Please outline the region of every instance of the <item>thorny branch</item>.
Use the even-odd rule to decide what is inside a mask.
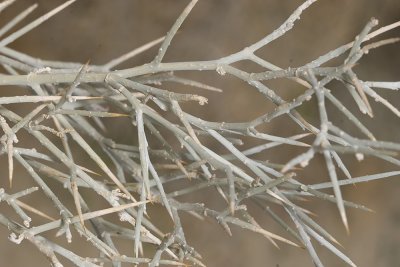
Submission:
[[[215,60],[186,62],[162,62],[176,33],[198,1],[193,0],[189,3],[165,37],[159,38],[101,65],[39,60],[7,46],[74,2],[70,0],[60,6],[0,40],[0,62],[7,73],[0,74],[0,85],[16,85],[30,88],[24,96],[0,97],[1,155],[7,154],[10,186],[13,178],[14,160],[24,168],[38,186],[12,194],[6,193],[4,187],[0,191],[0,201],[5,201],[23,221],[22,225],[0,213],[0,222],[11,231],[10,240],[17,243],[27,240],[34,244],[54,266],[62,266],[56,255],[62,256],[78,266],[95,266],[107,262],[119,267],[123,263],[182,266],[189,264],[204,266],[200,255],[186,241],[184,228],[181,223],[180,214],[186,212],[198,218],[211,217],[230,234],[232,224],[261,234],[277,246],[276,241],[307,248],[315,266],[324,266],[313,246],[312,239],[321,244],[351,266],[356,266],[350,259],[335,247],[339,243],[309,216],[309,211],[300,206],[302,197],[312,197],[336,203],[345,228],[349,229],[346,213],[348,207],[370,210],[362,205],[343,200],[340,186],[400,175],[400,171],[385,172],[353,178],[340,157],[346,153],[354,154],[360,161],[366,155],[400,166],[397,156],[400,144],[376,140],[374,135],[329,89],[331,81],[336,80],[342,83],[361,112],[373,117],[373,111],[369,101],[372,97],[400,118],[400,111],[378,93],[380,88],[398,90],[400,82],[362,81],[355,72],[354,66],[369,50],[398,42],[400,38],[391,38],[363,44],[400,25],[400,21],[371,32],[379,22],[372,18],[354,41],[329,52],[303,66],[283,69],[255,55],[256,51],[289,32],[306,9],[317,0],[308,0],[298,7],[280,27],[265,37],[238,52]],[[182,78],[176,75],[188,71],[215,71],[222,76],[231,75],[248,83],[276,107],[273,111],[244,122],[218,122],[206,121],[185,111],[182,102],[204,105],[208,100],[200,95],[176,93],[162,88],[162,84],[171,82],[218,92],[222,90],[201,82]],[[70,226],[99,250],[99,257],[92,258],[77,255],[40,235],[57,228],[57,235],[65,235],[70,243],[73,239]],[[137,146],[119,143],[106,133],[103,117],[123,117],[137,132]],[[306,167],[317,154],[323,154],[330,182],[308,185],[296,176],[298,170]],[[179,200],[181,196],[193,193],[206,188],[215,188],[227,206],[219,212],[201,203],[186,203]],[[258,160],[253,156],[278,146],[293,146],[305,148],[305,152],[282,164]],[[288,239],[263,229],[246,209],[247,203],[256,203],[290,235]],[[290,137],[274,136],[256,129],[282,116],[287,116],[297,124],[299,133]],[[304,92],[288,102],[262,82],[272,79],[290,79],[305,88]],[[331,122],[325,105],[329,100],[367,139],[354,137]],[[53,218],[45,212],[18,199],[40,192],[49,199],[58,210],[60,218]],[[166,210],[174,226],[170,233],[163,233],[147,214],[147,209],[153,205],[162,205]],[[118,65],[160,43],[160,47],[153,61],[143,65],[121,70],[112,70]],[[318,109],[320,125],[314,125],[307,121],[297,109],[315,96]],[[49,178],[62,184],[70,193],[75,204],[77,217],[60,199],[48,183]],[[73,142],[95,163],[109,180],[101,181],[98,173],[76,163]],[[112,206],[95,212],[88,204],[80,189],[90,189]],[[46,152],[38,152],[35,148],[17,147],[17,137],[22,130],[37,140]],[[5,35],[37,7],[33,4],[0,29],[0,36]],[[41,103],[26,116],[18,116],[8,104]],[[133,256],[121,255],[114,243],[127,238],[133,241]],[[264,68],[263,72],[253,73],[233,66],[233,63],[249,60]],[[216,140],[228,152],[224,155],[206,145],[210,138]],[[259,140],[264,143],[243,151],[237,147],[251,139]],[[156,247],[153,258],[142,258],[144,243]],[[187,183],[184,189],[166,189],[166,185],[179,181]],[[121,224],[111,222],[102,216],[112,213],[118,213]],[[337,66],[325,66],[330,60],[345,56],[343,63]],[[284,210],[292,220],[286,221],[275,213],[274,209]],[[31,220],[30,212],[48,221],[41,224]],[[9,0],[0,3],[0,13],[15,1]],[[62,146],[47,136],[49,132],[61,139]],[[174,115],[179,123],[173,122],[166,114]],[[332,187],[334,195],[321,191]],[[349,179],[339,179],[339,170]],[[86,219],[92,223],[84,225]],[[182,146],[176,147],[175,140]]]

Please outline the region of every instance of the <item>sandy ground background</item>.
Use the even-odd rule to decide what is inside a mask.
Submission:
[[[83,62],[89,59],[95,64],[101,64],[119,55],[165,34],[188,1],[180,0],[78,0],[75,4],[30,33],[13,43],[11,47],[39,58]],[[164,61],[201,60],[214,59],[237,51],[261,38],[279,26],[302,1],[293,0],[200,0],[176,37]],[[347,187],[343,191],[346,199],[366,205],[377,213],[367,213],[356,210],[349,210],[351,235],[346,235],[335,206],[328,203],[311,203],[306,205],[319,216],[315,219],[341,241],[343,249],[358,266],[400,267],[400,181],[399,177],[388,180]],[[289,34],[259,51],[258,55],[282,67],[299,66],[336,47],[353,40],[371,16],[377,18],[384,25],[400,20],[400,0],[331,0],[318,2],[304,13],[301,20]],[[255,266],[287,267],[294,266],[313,266],[305,251],[283,245],[279,251],[261,236],[233,228],[233,237],[227,236],[216,223],[209,221],[201,222],[189,217],[183,217],[188,241],[202,254],[208,266]],[[269,107],[259,94],[238,80],[213,74],[201,74],[198,78],[225,89],[223,95],[207,94],[210,100],[206,107],[195,107],[190,110],[203,118],[225,121],[239,121],[255,117]],[[357,70],[361,78],[372,80],[400,80],[400,50],[398,44],[374,51],[362,60]],[[32,246],[25,242],[18,246],[7,240],[8,231],[0,227],[0,266],[20,267],[25,266],[48,266],[46,259]],[[366,123],[380,139],[400,142],[398,119],[376,104],[375,120],[364,119]],[[349,157],[351,171],[354,176],[395,169],[389,165],[367,159],[359,164]],[[327,180],[322,161],[317,159],[303,175],[304,179]],[[0,19],[3,23],[34,2],[30,0],[19,0],[9,10],[1,14]],[[265,130],[272,134],[286,136],[295,132],[284,123],[274,123]],[[273,83],[284,97],[292,97],[300,92],[296,85],[283,83]],[[30,20],[63,2],[58,0],[38,0],[39,7]],[[317,248],[326,266],[346,266],[328,251]],[[157,49],[153,49],[125,64],[119,68],[142,64],[151,60]],[[264,215],[260,213],[257,217],[268,230],[282,234],[282,230]],[[6,160],[3,156],[0,160],[1,186],[6,187],[7,173]],[[265,154],[273,160],[282,162],[290,156],[284,151],[277,151],[273,155]],[[302,111],[308,119],[315,119],[315,109],[306,108]],[[393,93],[386,95],[399,108],[400,98]],[[26,173],[17,169],[16,179],[29,179]],[[49,205],[46,200],[32,199],[39,207]],[[112,133],[124,139],[123,132],[117,128]],[[79,251],[86,251],[85,241],[81,240]],[[384,36],[400,36],[398,30]],[[198,197],[208,193],[212,202],[213,192],[202,192]],[[0,203],[0,210],[5,209],[5,205]],[[21,182],[16,181],[15,191]],[[346,125],[346,120],[336,119]]]

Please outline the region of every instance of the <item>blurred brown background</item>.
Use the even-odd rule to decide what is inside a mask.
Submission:
[[[12,44],[12,48],[39,58],[85,62],[90,59],[93,64],[101,64],[140,45],[164,35],[188,2],[184,0],[80,0],[49,21]],[[280,25],[302,1],[292,0],[200,0],[173,41],[164,61],[203,60],[214,59],[234,52],[257,41]],[[318,216],[317,221],[333,234],[343,246],[343,250],[359,266],[374,266],[391,267],[400,266],[400,178],[345,187],[343,191],[346,199],[366,205],[377,212],[369,213],[356,210],[348,210],[351,234],[347,236],[341,222],[335,205],[321,202],[308,205]],[[372,16],[378,18],[381,26],[400,20],[400,0],[331,0],[318,2],[306,11],[291,32],[259,51],[258,55],[281,67],[295,67],[306,63],[326,52],[352,40]],[[313,266],[306,251],[282,244],[279,251],[261,236],[234,228],[233,237],[229,237],[215,222],[201,222],[184,215],[184,224],[187,239],[203,256],[208,266],[255,266],[287,267],[292,266]],[[242,82],[232,78],[215,74],[201,73],[197,78],[224,89],[223,96],[205,93],[210,100],[208,106],[191,108],[193,112],[204,118],[223,121],[239,121],[253,118],[268,109],[265,99]],[[362,79],[391,81],[400,80],[400,50],[398,44],[375,50],[364,58],[356,69]],[[0,227],[0,266],[48,266],[46,259],[32,246],[26,242],[19,246],[7,241],[8,230]],[[399,142],[399,120],[379,105],[375,105],[375,119],[364,121],[379,138]],[[42,14],[65,1],[53,0],[20,0],[0,15],[1,23],[9,21],[15,14],[35,2],[39,3],[39,7],[29,21]],[[353,176],[393,169],[393,166],[368,160],[349,166]],[[322,161],[316,159],[302,179],[328,180]],[[301,92],[297,85],[282,83],[271,83],[286,98],[292,97]],[[153,58],[158,49],[155,48],[118,67],[122,68],[146,63]],[[265,129],[271,134],[286,136],[296,132],[284,124],[276,123]],[[346,266],[326,249],[318,248],[322,260],[328,266]],[[260,215],[261,224],[272,232],[283,234],[282,230],[264,215]],[[281,151],[274,154],[272,159],[281,162],[291,157]],[[2,180],[6,181],[7,167],[4,157],[0,163]],[[394,105],[400,107],[400,98],[393,93],[386,93]],[[305,108],[303,112],[308,119],[314,119],[313,110]],[[396,30],[384,36],[400,36],[400,31]],[[28,179],[26,173],[16,171],[24,179]],[[344,126],[347,121],[338,119]],[[347,162],[356,163],[351,157]]]

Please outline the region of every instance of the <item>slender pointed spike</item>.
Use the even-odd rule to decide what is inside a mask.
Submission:
[[[235,187],[235,181],[232,169],[231,170],[230,168],[226,170],[226,174],[228,178],[228,183],[229,201],[229,210],[231,215],[234,215],[236,207],[236,203],[237,197]]]
[[[250,223],[258,227],[261,227],[257,222],[247,211],[243,210],[241,210],[241,213],[244,218]],[[279,245],[275,242],[275,240],[268,236],[266,236],[267,238],[273,245],[275,247],[278,249],[280,249]]]
[[[77,184],[76,185],[76,181],[72,181],[71,184],[72,191],[73,195],[74,202],[78,215],[78,216],[80,220],[81,225],[83,228],[85,232],[86,230],[86,228],[84,224],[84,220],[83,218],[81,205],[80,201],[80,197]]]
[[[294,158],[285,164],[281,170],[282,173],[285,173],[293,169],[296,165],[300,164],[301,167],[304,167],[308,165],[309,161],[313,158],[315,153],[313,148],[310,148],[308,151]]]
[[[373,90],[367,86],[364,85],[365,90],[367,94],[374,98],[375,98],[375,100],[381,103],[385,106],[394,114],[399,117],[400,117],[400,111],[395,107],[387,100],[381,96]]]
[[[122,117],[126,117],[130,116],[128,114],[116,113],[99,111],[83,110],[73,110],[63,109],[59,109],[55,111],[55,114],[74,115],[80,116],[84,116],[96,118],[101,118],[101,117],[105,118]]]
[[[307,233],[308,233],[318,241],[321,245],[325,247],[337,256],[348,264],[353,267],[357,267],[356,266],[345,254],[340,251],[334,246],[330,243],[323,237],[321,236],[309,227],[306,225],[304,225],[304,227]]]
[[[0,128],[3,130],[4,134],[0,139],[0,142],[4,145],[7,150],[8,160],[8,176],[9,180],[10,188],[12,187],[13,173],[14,170],[13,157],[14,152],[13,143],[19,142],[13,130],[8,124],[4,117],[0,116]]]
[[[352,178],[350,173],[339,156],[337,152],[333,151],[331,152],[338,166],[342,171],[348,179],[351,179]]]
[[[137,48],[119,57],[109,61],[109,62],[104,65],[105,68],[107,69],[111,69],[116,66],[121,64],[131,58],[132,58],[137,55],[144,52],[149,49],[162,42],[165,38],[165,36],[161,37]]]
[[[176,161],[175,159],[175,162],[178,167],[182,172],[183,173],[187,176],[186,177],[190,179],[191,176],[190,175],[183,165],[181,161],[182,160],[177,159]]]
[[[1,12],[6,8],[15,2],[15,0],[6,0],[0,3],[0,12]]]
[[[303,222],[298,217],[294,210],[288,209],[290,208],[285,208],[285,209],[288,213],[295,224],[302,239],[305,246],[309,253],[311,258],[312,258],[313,262],[316,267],[322,267],[324,266],[320,260],[310,240],[310,238],[309,234],[305,231]]]
[[[15,134],[22,128],[32,120],[41,110],[47,106],[47,104],[43,104],[38,106],[27,115],[21,120],[12,127],[12,130],[14,133]]]
[[[50,18],[70,5],[76,1],[77,0],[69,0],[61,5],[40,17],[30,23],[19,30],[14,32],[2,40],[0,42],[0,47],[2,47],[6,46],[27,33],[49,19]]]
[[[37,5],[39,4],[35,3],[20,13],[16,16],[10,21],[0,29],[0,37],[4,35],[6,33],[21,21],[25,18],[31,13],[39,6]],[[1,10],[1,6],[0,8]]]
[[[330,176],[333,187],[334,193],[337,200],[337,205],[339,210],[340,216],[345,227],[347,233],[350,234],[349,229],[348,222],[346,214],[342,196],[339,184],[338,183],[337,175],[332,160],[331,156],[329,151],[326,150],[323,152],[328,170],[329,176]]]
[[[363,46],[365,47],[362,48],[362,52],[365,54],[369,52],[369,50],[378,48],[386,45],[390,45],[395,43],[400,42],[400,38],[390,38],[382,40]]]
[[[194,87],[198,87],[197,88],[211,91],[221,93],[224,91],[222,89],[199,82],[192,80],[179,77],[175,76],[171,76],[167,81],[170,81]]]
[[[61,108],[66,101],[71,99],[72,92],[79,84],[82,77],[87,71],[89,66],[90,60],[88,60],[85,64],[81,66],[73,82],[72,83],[64,93],[58,103],[55,105],[54,110],[56,111]]]
[[[52,217],[44,213],[29,205],[25,203],[20,201],[21,200],[16,199],[15,201],[19,207],[20,206],[22,208],[35,214],[51,221],[57,220]]]
[[[186,129],[189,135],[200,145],[202,145],[201,144],[194,130],[191,125],[186,118],[184,113],[181,108],[179,104],[176,100],[172,100],[172,105],[173,111],[178,117]]]
[[[109,214],[119,212],[129,208],[137,207],[138,206],[143,205],[150,202],[151,201],[145,200],[147,201],[140,201],[133,203],[124,204],[119,206],[114,207],[100,210],[86,213],[82,214],[83,220],[89,220],[94,218],[103,216]],[[72,223],[80,222],[80,220],[79,216],[74,216],[71,220]]]
[[[360,131],[364,133],[368,138],[372,140],[376,140],[376,139],[373,134],[369,131],[367,127],[366,127],[361,123],[359,119],[358,119],[335,97],[327,90],[324,90],[324,93],[327,98],[328,99],[337,107],[339,111],[343,113],[356,127],[360,129]]]
[[[186,7],[181,14],[177,19],[170,30],[167,34],[161,46],[157,55],[153,61],[153,63],[157,65],[160,64],[172,40],[175,35],[182,24],[193,8],[198,1],[199,0],[192,0]]]
[[[374,18],[371,18],[367,24],[364,27],[360,34],[356,36],[355,40],[351,49],[349,53],[349,55],[345,62],[349,61],[352,57],[354,57],[356,53],[360,50],[360,47],[362,43],[366,38],[368,33],[372,30],[372,28],[378,25],[378,20]]]
[[[354,177],[350,180],[342,180],[338,181],[339,185],[345,185],[354,184],[358,183],[371,181],[374,180],[387,178],[391,177],[398,176],[400,175],[400,171],[393,171],[391,172],[387,172],[362,176],[358,177]],[[321,189],[330,188],[334,187],[332,182],[324,182],[326,183],[322,183],[311,185],[309,187],[317,190]]]
[[[272,233],[262,228],[256,226],[250,223],[245,222],[237,218],[231,217],[227,216],[229,217],[225,217],[226,222],[237,225],[238,226],[249,230],[255,232],[259,233],[265,236],[268,236],[274,239],[291,245],[296,247],[300,247],[299,245],[289,240],[278,235]]]
[[[8,141],[7,144],[8,153],[7,151],[8,156],[9,174],[9,180],[10,188],[12,187],[13,175],[14,168],[13,159],[13,148],[12,141]]]
[[[142,222],[145,206],[145,204],[143,204],[139,206],[137,214],[135,223],[134,238],[134,254],[136,258],[139,256],[139,249],[141,245],[140,236],[141,234]],[[145,201],[147,197],[146,192],[146,187],[145,189],[143,182],[142,185],[140,197],[141,202],[143,202]]]
[[[275,30],[270,34],[265,37],[259,41],[248,47],[247,50],[253,52],[257,50],[280,37],[293,28],[294,24],[295,21],[299,19],[303,11],[305,10],[315,2],[318,0],[307,0],[294,11],[289,17],[279,28]]]
[[[274,212],[273,212],[269,206],[267,206],[266,208],[265,206],[265,211],[271,215],[272,219],[278,223],[285,231],[292,235],[301,243],[303,242],[301,238],[287,223]],[[260,203],[258,204],[262,206]]]
[[[149,161],[149,169],[153,177],[156,182],[157,186],[161,196],[161,200],[166,208],[168,213],[173,221],[174,221],[174,216],[173,216],[170,204],[166,195],[161,181],[158,175],[158,174],[150,160]]]
[[[136,120],[138,135],[139,149],[139,153],[142,172],[143,186],[144,186],[148,196],[150,197],[151,195],[149,180],[149,166],[148,145],[144,127],[143,111],[141,109],[137,109],[136,112]]]
[[[350,70],[348,73],[352,83],[356,89],[361,98],[367,109],[368,114],[371,118],[374,117],[373,113],[372,108],[367,97],[362,85],[360,81],[354,73]]]
[[[321,234],[326,238],[327,238],[333,242],[343,247],[333,236],[317,223],[313,220],[299,207],[292,203],[291,202],[290,207],[295,210],[297,217],[298,217],[302,220],[304,224],[306,224],[310,226]],[[294,236],[298,236],[297,234]],[[273,216],[278,216],[276,215],[275,215]]]

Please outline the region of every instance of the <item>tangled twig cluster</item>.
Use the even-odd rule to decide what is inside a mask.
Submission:
[[[20,218],[23,224],[0,213],[0,222],[11,231],[10,240],[17,243],[28,240],[47,256],[53,266],[63,266],[57,257],[62,256],[78,266],[96,266],[108,262],[115,266],[125,263],[146,263],[150,266],[195,264],[204,266],[200,255],[186,242],[185,231],[181,223],[181,213],[188,213],[198,218],[208,217],[214,219],[230,234],[232,225],[261,234],[277,246],[277,241],[306,248],[316,266],[323,266],[313,246],[312,239],[324,246],[352,267],[356,265],[335,246],[339,242],[314,220],[298,200],[309,196],[336,203],[344,226],[348,229],[346,207],[369,210],[369,208],[342,199],[341,186],[400,175],[400,171],[385,172],[353,178],[341,158],[342,154],[352,154],[361,160],[365,155],[378,158],[399,167],[400,161],[396,157],[400,144],[376,140],[373,133],[328,89],[332,80],[339,81],[362,113],[373,118],[373,111],[369,102],[371,98],[381,103],[399,117],[400,111],[378,93],[380,89],[400,89],[400,82],[360,81],[354,69],[355,64],[372,49],[397,42],[399,37],[364,43],[400,25],[399,21],[371,32],[378,20],[371,19],[354,41],[331,51],[301,67],[283,69],[255,55],[257,51],[290,31],[300,16],[315,0],[307,0],[275,31],[240,51],[222,58],[206,61],[164,63],[163,58],[174,36],[198,0],[191,1],[165,36],[101,65],[39,60],[7,46],[74,2],[71,0],[0,40],[0,63],[7,73],[0,74],[0,86],[14,85],[26,88],[26,94],[0,98],[1,155],[7,156],[9,181],[11,186],[15,162],[23,167],[38,186],[12,194],[6,193],[9,189],[1,189],[0,200],[6,202]],[[217,122],[207,121],[183,111],[182,102],[204,105],[208,100],[203,96],[169,91],[162,88],[165,83],[177,83],[220,93],[220,89],[200,82],[179,77],[179,72],[215,71],[222,76],[231,75],[246,82],[276,106],[275,110],[245,122]],[[57,236],[65,235],[69,243],[73,241],[75,232],[82,236],[100,252],[97,258],[76,254],[42,235],[57,228]],[[137,133],[137,146],[120,143],[107,134],[103,118],[123,117]],[[305,167],[318,153],[323,156],[330,182],[318,184],[308,184],[295,178],[298,170]],[[305,151],[283,164],[257,160],[254,155],[277,146],[301,146]],[[179,201],[180,197],[210,187],[215,188],[226,205],[224,210],[215,210],[202,203],[190,203]],[[263,229],[246,209],[248,202],[254,203],[271,216],[290,235],[288,239]],[[288,137],[270,135],[257,129],[281,116],[288,116],[298,127],[298,134]],[[306,89],[288,102],[262,82],[272,79],[290,79]],[[169,233],[160,232],[156,222],[145,216],[148,205],[161,205],[168,213],[173,226]],[[364,135],[365,139],[355,137],[331,122],[326,107],[328,101]],[[152,62],[143,65],[123,70],[113,70],[121,63],[158,44],[162,44]],[[52,218],[47,212],[23,201],[23,196],[40,193],[50,200],[58,210],[60,218]],[[296,109],[312,99],[317,99],[320,125],[312,125]],[[81,190],[92,190],[109,203],[110,208],[93,211]],[[49,184],[48,179],[61,183],[70,194],[75,206],[74,210],[68,209]],[[99,167],[96,172],[76,163],[73,142]],[[7,33],[35,9],[33,4],[0,29],[0,35]],[[41,144],[41,149],[18,146],[18,137],[23,130]],[[29,113],[22,117],[13,111],[9,104],[38,103]],[[132,239],[133,255],[121,255],[116,244],[120,239]],[[263,72],[253,73],[232,65],[242,61],[251,61],[263,68]],[[229,153],[221,154],[203,144],[210,139],[218,142]],[[243,151],[238,145],[252,139],[260,140],[264,143]],[[146,244],[155,250],[152,257],[141,257]],[[336,66],[325,66],[331,59],[344,57],[343,63]],[[42,217],[46,222],[40,225],[31,220],[30,212]],[[287,222],[275,212],[279,209],[284,210],[292,220]],[[120,222],[108,220],[104,215],[118,213]],[[186,186],[180,190],[168,185],[183,181]],[[1,12],[15,0],[7,0],[0,4]],[[334,196],[323,191],[332,188]],[[338,171],[347,178],[339,180]],[[99,172],[109,180],[99,179]]]

